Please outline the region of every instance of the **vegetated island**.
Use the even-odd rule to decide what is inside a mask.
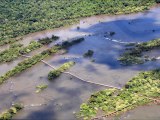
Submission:
[[[154,58],[149,58],[149,56],[145,56],[145,54],[144,56],[145,52],[149,52],[151,50],[155,49],[159,49],[160,47],[160,39],[156,39],[146,42],[144,42],[136,44],[130,44],[126,45],[131,47],[130,48],[126,48],[125,52],[120,56],[121,57],[117,59],[121,62],[122,65],[129,65],[138,64],[142,64],[146,62],[147,61],[152,61],[157,59],[153,57]]]
[[[5,75],[0,76],[0,84],[1,84],[11,77],[19,73],[20,73],[25,70],[31,67],[39,62],[45,58],[51,55],[53,55],[57,53],[61,50],[63,50],[67,51],[68,48],[85,40],[83,39],[85,38],[76,38],[78,39],[68,42],[70,41],[66,41],[64,42],[60,45],[56,45],[43,51],[39,54],[33,56],[33,57],[26,59],[25,60],[21,62],[11,70],[10,70],[4,74]]]
[[[55,79],[60,76],[63,72],[67,70],[75,64],[75,62],[70,61],[72,62],[67,62],[60,66],[58,69],[50,71],[48,75],[48,80],[52,80]]]

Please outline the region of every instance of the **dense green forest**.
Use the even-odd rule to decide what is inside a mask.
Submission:
[[[88,16],[100,14],[118,14],[135,12],[145,10],[149,7],[155,3],[155,0],[1,0],[0,3],[0,37],[0,45],[6,44],[11,42],[12,38],[14,38],[30,33],[47,29],[55,28],[66,25],[76,22],[78,18]]]

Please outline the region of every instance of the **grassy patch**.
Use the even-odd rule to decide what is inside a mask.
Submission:
[[[57,69],[55,70],[50,71],[48,75],[48,79],[51,80],[52,80],[60,76],[63,72],[67,70],[75,64],[75,62],[69,62],[65,63]]]
[[[105,114],[108,115],[115,112],[117,110],[116,115],[124,112],[134,108],[141,105],[144,105],[151,102],[152,100],[148,98],[160,98],[160,70],[158,69],[159,70],[155,70],[144,72],[142,72],[130,80],[125,86],[122,90],[110,89],[105,90],[92,94],[87,103],[83,103],[80,108],[80,112],[78,115],[78,116],[83,118],[84,119],[89,119],[95,117],[98,111],[100,110],[104,111]]]
[[[36,93],[38,93],[42,91],[48,87],[49,86],[45,84],[41,84],[41,85],[36,86]]]
[[[0,19],[0,32],[0,45],[2,45],[7,44],[11,42],[16,41],[14,38],[25,35],[26,34],[38,31],[55,28],[73,23],[79,20],[79,18],[93,15],[102,14],[118,14],[127,13],[125,14],[146,10],[152,5],[156,3],[155,0],[115,0],[62,0],[64,1],[58,0],[53,0],[49,1],[43,0],[38,1],[36,0],[32,0],[22,1],[18,0],[14,1],[2,0],[0,2],[0,12],[1,10]]]
[[[160,39],[156,39],[154,40],[150,40],[152,41],[145,42],[138,44],[132,44],[133,47],[130,48],[125,51],[118,60],[123,64],[121,65],[128,65],[137,64],[141,64],[145,62],[145,61],[154,60],[154,58],[150,58],[143,56],[143,54],[141,53],[145,52],[158,48],[160,48]]]
[[[21,52],[22,55],[22,53],[25,54],[37,49],[38,48],[39,48],[43,45],[37,42],[33,41],[26,47],[22,47],[24,46],[21,44],[14,44],[9,46],[11,47],[7,50],[2,51],[0,54],[0,62],[10,62],[19,57]]]
[[[13,115],[14,115],[22,109],[23,109],[23,106],[20,104],[16,104],[14,105],[9,109],[0,114],[0,120],[8,120],[12,119]]]

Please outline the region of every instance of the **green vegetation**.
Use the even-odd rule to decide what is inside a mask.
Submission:
[[[0,40],[0,46],[7,44],[12,44],[18,41],[22,40],[22,37],[18,37],[20,38],[11,38],[4,40]]]
[[[25,70],[31,67],[42,60],[43,59],[51,54],[54,54],[58,52],[61,48],[62,47],[58,47],[56,46],[46,51],[44,51],[41,53],[25,60],[21,62],[15,67],[11,70],[10,69],[7,73],[0,77],[0,83],[2,83],[9,78],[19,73],[20,73]]]
[[[113,115],[113,112],[115,116],[116,115],[124,112],[134,108],[138,106],[147,104],[153,101],[153,99],[159,99],[160,97],[160,69],[151,71],[143,72],[142,72],[133,78],[127,83],[123,89],[119,90],[113,89],[109,89],[98,92],[92,95],[91,96],[87,103],[83,103],[80,108],[80,112],[78,115],[78,116],[83,118],[84,119],[89,119],[95,117],[99,110],[104,112],[106,116]]]
[[[23,47],[23,44],[18,44],[20,43],[15,44],[11,44],[9,49],[7,50],[2,51],[0,54],[0,63],[3,62],[10,62],[17,58],[22,54],[25,54],[30,53],[30,52],[39,48],[43,46],[41,45],[47,45],[51,43],[53,41],[57,40],[59,37],[53,35],[51,38],[47,38],[41,39],[37,42],[35,41],[31,41],[29,45],[27,47]]]
[[[92,57],[94,53],[94,51],[93,50],[89,50],[85,53],[84,54],[83,56],[86,57]]]
[[[48,79],[51,80],[52,80],[60,76],[63,72],[67,70],[75,64],[75,62],[69,62],[65,63],[57,69],[55,70],[50,71],[48,75]]]
[[[36,49],[41,47],[43,45],[37,42],[33,41],[26,47],[22,47],[24,46],[21,44],[13,44],[9,46],[11,47],[7,50],[2,51],[0,54],[0,62],[8,62],[12,61],[20,56],[20,53],[23,54],[21,53],[25,54],[30,52]]]
[[[66,50],[71,46],[79,43],[83,41],[85,39],[79,39],[69,42],[68,43],[66,47],[65,44],[62,43],[62,45],[53,46],[53,47],[46,50],[37,55],[35,55],[32,57],[25,60],[21,62],[11,70],[10,70],[6,73],[4,75],[0,76],[0,84],[1,84],[6,80],[11,77],[19,73],[20,73],[25,70],[31,67],[42,60],[50,55],[58,53],[59,51],[64,49]]]
[[[49,86],[45,84],[41,84],[41,85],[36,86],[36,93],[38,93],[42,91],[48,87]]]
[[[23,109],[23,106],[20,104],[16,104],[14,105],[8,110],[7,110],[4,112],[0,114],[0,120],[11,120],[13,116],[14,115],[22,109]]]
[[[155,0],[101,0],[49,0],[38,0],[40,1],[34,0],[1,0],[0,3],[0,12],[1,10],[0,19],[0,45],[2,45],[10,43],[15,41],[18,40],[17,37],[22,36],[26,34],[38,31],[55,28],[73,23],[77,21],[82,17],[83,17],[100,14],[114,14],[131,13],[145,10],[149,8],[151,6],[156,3]]]
[[[67,48],[75,44],[82,43],[80,42],[84,41],[84,38],[77,38],[77,39],[70,41],[72,42],[66,41],[65,40],[62,44],[62,47],[65,48]]]
[[[43,45],[47,45],[56,40],[60,38],[58,37],[53,35],[51,38],[47,38],[39,39],[39,41],[37,41]]]
[[[118,60],[124,65],[140,64],[144,63],[145,61],[154,60],[156,59],[152,58],[148,58],[147,56],[143,56],[142,52],[143,53],[157,48],[160,48],[160,39],[156,39],[154,40],[150,40],[152,41],[145,42],[138,44],[132,44],[133,46],[132,48],[126,49],[126,50],[121,56]]]

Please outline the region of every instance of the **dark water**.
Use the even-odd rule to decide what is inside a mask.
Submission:
[[[46,59],[46,61],[53,65],[57,67],[64,63],[68,61],[75,61],[76,65],[70,69],[70,72],[86,80],[99,83],[104,84],[110,85],[118,87],[123,87],[123,85],[135,75],[139,72],[143,70],[148,70],[160,67],[160,61],[152,62],[148,62],[142,65],[136,65],[128,67],[121,66],[117,59],[124,49],[125,44],[131,42],[141,42],[146,41],[157,38],[160,38],[160,8],[155,8],[147,12],[130,15],[125,15],[115,16],[109,17],[104,15],[100,16],[95,16],[91,17],[81,20],[79,24],[69,27],[35,33],[29,35],[22,41],[27,43],[31,40],[53,35],[54,34],[60,37],[59,41],[63,40],[67,40],[74,39],[78,37],[84,37],[85,41],[77,45],[70,48],[67,54],[61,55],[52,56]],[[53,81],[47,81],[47,75],[51,68],[47,66],[42,63],[38,63],[38,64],[24,72],[14,77],[10,78],[7,83],[0,86],[0,111],[4,110],[4,109],[9,107],[13,102],[22,102],[25,106],[24,110],[18,113],[14,118],[19,119],[40,119],[47,120],[45,119],[69,120],[76,119],[74,113],[79,111],[79,107],[82,102],[86,102],[90,95],[95,92],[106,88],[83,82],[78,79],[74,78],[65,74]],[[144,116],[136,115],[140,112],[131,112],[127,113],[132,117],[128,117],[130,120],[134,118],[139,119],[146,119],[145,115],[148,115],[149,112],[145,112],[149,108],[143,107],[141,113]],[[35,93],[35,86],[42,84],[48,84],[48,88],[39,94]],[[160,117],[157,113],[157,107],[148,106],[153,112],[151,115],[151,119],[157,119]],[[94,54],[92,58],[83,58],[83,54],[90,49],[93,50]],[[114,36],[110,36],[105,33],[112,31],[116,33]],[[91,62],[93,58],[96,62]],[[2,66],[0,66],[0,70],[3,70]],[[3,69],[8,69],[6,65]],[[81,27],[77,30],[77,26]],[[134,110],[139,111],[139,108]]]

